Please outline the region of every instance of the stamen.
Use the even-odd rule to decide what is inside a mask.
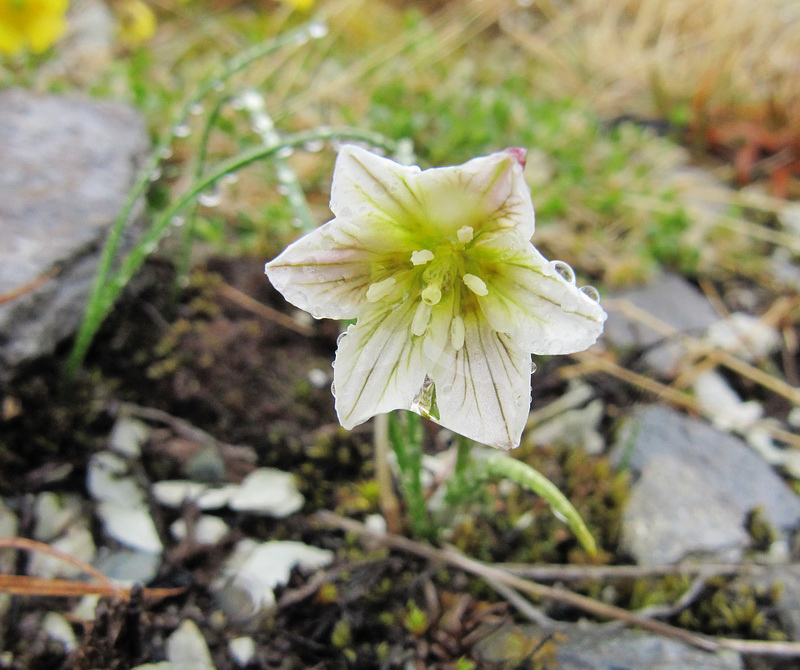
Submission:
[[[474,234],[474,229],[470,226],[465,225],[457,231],[457,235],[458,241],[462,244],[466,244],[473,240]]]
[[[431,317],[432,307],[431,305],[424,301],[420,301],[420,302],[416,309],[412,322],[411,329],[413,334],[417,336],[422,336],[426,330]]]
[[[488,289],[485,283],[482,279],[475,275],[467,273],[463,277],[464,284],[474,293],[479,296],[486,296],[488,293]]]
[[[465,338],[465,327],[463,319],[460,315],[456,315],[451,321],[450,330],[450,337],[451,343],[454,349],[459,350],[464,346]]]
[[[421,293],[422,300],[430,306],[438,304],[442,296],[440,288],[437,284],[429,284]]]
[[[368,302],[373,303],[377,302],[389,294],[396,283],[396,278],[392,277],[389,277],[381,281],[371,284],[368,288],[366,294],[366,298]]]
[[[429,262],[434,259],[434,253],[427,249],[421,249],[423,250],[413,251],[411,255],[411,261],[414,266],[423,265]]]

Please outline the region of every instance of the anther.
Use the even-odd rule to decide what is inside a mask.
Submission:
[[[417,336],[422,336],[426,330],[431,316],[432,306],[423,300],[419,304],[416,309],[412,322],[411,329],[413,334]]]
[[[488,289],[485,283],[482,279],[475,275],[467,273],[463,277],[464,284],[474,293],[479,296],[486,296],[488,293]]]
[[[423,265],[429,262],[434,259],[434,253],[427,249],[423,249],[421,250],[413,251],[411,255],[411,261],[414,266]]]
[[[377,302],[388,295],[392,290],[396,282],[396,278],[392,277],[389,277],[381,281],[371,284],[368,288],[366,294],[366,298],[368,302],[373,303]]]
[[[462,244],[466,244],[473,240],[474,234],[474,229],[470,226],[465,225],[457,231],[457,235],[458,241]]]

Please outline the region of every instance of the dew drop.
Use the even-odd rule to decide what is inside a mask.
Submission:
[[[177,228],[182,227],[185,223],[185,218],[177,215],[170,218],[170,225]]]
[[[307,31],[309,36],[313,39],[320,39],[328,35],[328,28],[326,24],[320,22],[309,25]]]
[[[161,178],[162,174],[162,169],[159,167],[155,167],[151,172],[148,179],[152,182],[156,182]]]
[[[159,158],[163,160],[167,160],[173,156],[173,152],[171,147],[162,147],[158,153]]]
[[[336,392],[335,383],[331,383],[330,391],[334,398],[336,397]]]
[[[552,261],[551,265],[556,272],[563,278],[567,281],[574,284],[575,282],[575,274],[572,268],[566,263],[562,261]]]
[[[538,367],[535,361],[531,360],[531,374],[533,374],[537,371]]]
[[[279,184],[276,188],[276,191],[281,195],[288,195],[289,191],[287,187],[283,184]]]
[[[180,138],[184,138],[189,136],[191,132],[191,129],[188,124],[182,123],[174,126],[172,131],[174,136]]]
[[[294,149],[291,147],[283,147],[277,151],[275,155],[279,158],[288,158],[294,153]]]
[[[337,346],[340,346],[343,340],[347,335],[347,331],[344,331],[338,335],[336,342]]]
[[[325,144],[323,140],[315,140],[307,142],[303,145],[304,150],[311,153],[315,153],[320,151],[324,148],[324,144]]]
[[[202,103],[198,102],[194,102],[196,103],[191,104],[189,108],[189,112],[191,115],[198,116],[204,113],[204,108]]]
[[[206,207],[216,207],[222,202],[222,194],[217,184],[214,184],[211,188],[199,194],[197,198],[199,205]]]
[[[232,172],[226,174],[220,178],[221,183],[230,184],[234,184],[238,182],[239,178],[238,174]]]
[[[590,285],[586,285],[579,289],[582,293],[595,302],[600,302],[600,296],[598,291],[595,287]]]
[[[432,379],[426,375],[421,388],[412,402],[411,410],[423,416],[430,416],[431,409],[433,404],[434,384]]]

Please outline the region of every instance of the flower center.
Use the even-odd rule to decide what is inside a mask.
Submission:
[[[433,250],[426,248],[413,251],[410,258],[411,264],[420,270],[417,276],[423,285],[419,294],[420,299],[412,319],[411,330],[414,335],[421,336],[427,331],[431,318],[433,308],[440,303],[443,297],[452,291],[454,300],[453,310],[454,314],[449,326],[449,338],[453,347],[458,350],[463,347],[465,338],[465,328],[462,314],[467,306],[463,303],[472,301],[471,296],[487,296],[489,291],[485,281],[475,273],[477,267],[475,263],[470,261],[469,249],[474,238],[474,229],[470,226],[464,226],[456,231],[455,238],[437,246]],[[465,292],[462,285],[469,289]],[[381,293],[376,288],[375,293]]]

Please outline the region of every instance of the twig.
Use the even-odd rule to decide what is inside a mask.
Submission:
[[[0,548],[9,548],[46,554],[59,559],[76,567],[82,572],[96,580],[92,583],[17,575],[0,574],[0,592],[18,595],[53,596],[67,597],[94,594],[109,596],[119,599],[129,599],[132,590],[119,585],[99,570],[84,561],[41,542],[21,537],[0,538]],[[184,593],[186,588],[176,588],[174,589],[144,589],[143,594],[146,599],[161,599]]]
[[[184,420],[159,409],[140,406],[132,403],[120,402],[111,406],[110,411],[116,416],[130,416],[166,425],[170,427],[181,436],[200,445],[210,445],[216,447],[224,455],[253,464],[257,462],[257,456],[254,450],[249,446],[228,444],[219,440],[212,435]]]
[[[217,287],[220,295],[245,309],[306,337],[310,337],[314,334],[314,330],[285,314],[256,300],[228,284],[224,283]]]
[[[800,642],[766,642],[724,638],[715,638],[695,633],[655,620],[648,619],[618,607],[604,603],[562,588],[550,587],[520,578],[501,568],[485,564],[450,550],[442,550],[398,535],[373,533],[362,523],[341,517],[323,509],[314,515],[317,520],[327,525],[381,541],[392,549],[403,551],[429,560],[445,563],[482,578],[492,585],[500,583],[536,598],[545,598],[564,603],[599,617],[613,619],[671,638],[710,652],[729,649],[745,653],[792,657],[800,657]]]
[[[394,485],[389,460],[389,414],[379,414],[374,419],[374,447],[376,478],[378,485],[381,509],[389,530],[394,533],[399,532],[402,528],[400,505],[399,501],[394,491]]]
[[[612,579],[621,578],[638,579],[671,575],[701,575],[706,577],[758,572],[765,570],[766,566],[755,564],[686,564],[651,566],[610,566],[580,565],[535,565],[511,563],[501,563],[495,565],[515,575],[540,580],[575,581],[589,579]]]

